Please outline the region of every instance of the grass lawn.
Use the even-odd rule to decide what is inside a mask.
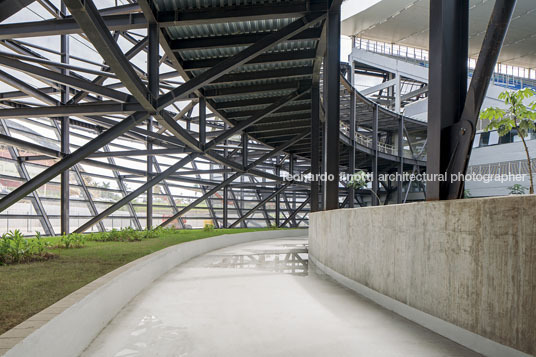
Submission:
[[[194,230],[178,230],[160,237],[148,239],[136,242],[97,242],[87,241],[84,248],[64,249],[50,249],[57,257],[47,261],[0,266],[0,334],[8,330],[78,289],[105,274],[131,261],[164,248],[184,242],[225,234],[257,231],[266,229],[216,229],[212,231]],[[53,243],[59,238],[50,238]]]

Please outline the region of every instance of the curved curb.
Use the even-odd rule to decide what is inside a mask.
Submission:
[[[340,284],[352,290],[379,305],[391,311],[432,331],[474,351],[489,357],[531,357],[531,355],[501,344],[431,315],[395,300],[349,278],[328,267],[309,254],[309,260],[321,271],[335,280]]]
[[[161,250],[133,261],[101,277],[76,291],[0,336],[0,352],[7,356],[71,357],[79,355],[126,304],[154,281],[174,267],[195,257],[213,250],[233,245],[259,240],[289,237],[307,236],[307,230],[299,229],[295,230],[282,230],[251,232],[216,236],[178,244]]]

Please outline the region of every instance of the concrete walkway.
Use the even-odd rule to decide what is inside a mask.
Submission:
[[[465,348],[380,307],[336,283],[316,270],[312,265],[308,267],[305,239],[288,238],[243,244],[215,251],[197,258],[173,270],[154,283],[151,288],[142,293],[122,310],[85,351],[84,356],[292,356],[426,356],[479,356]]]

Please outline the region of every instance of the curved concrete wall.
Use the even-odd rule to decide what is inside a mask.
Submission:
[[[158,278],[174,267],[204,253],[217,249],[237,244],[258,240],[287,237],[306,236],[308,230],[279,230],[252,232],[218,236],[184,243],[169,247],[139,259],[115,270],[80,289],[0,336],[5,341],[10,338],[18,339],[17,343],[5,352],[5,356],[71,357],[80,355],[83,351],[116,314],[133,298]]]
[[[310,214],[309,251],[310,259],[342,283],[396,312],[485,355],[498,356],[536,354],[536,196],[511,196],[505,197],[420,203],[328,211]]]

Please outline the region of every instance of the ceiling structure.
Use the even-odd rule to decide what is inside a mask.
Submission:
[[[376,4],[342,22],[341,33],[348,36],[356,36],[383,42],[396,44],[428,50],[429,24],[429,0],[383,0]],[[536,4],[534,0],[518,0],[499,58],[499,63],[527,68],[536,68]],[[474,59],[478,56],[485,33],[495,1],[491,0],[470,0],[469,43],[469,57]]]
[[[0,95],[0,163],[0,220],[38,220],[47,234],[116,228],[113,221],[140,229],[158,225],[185,226],[184,218],[194,221],[210,220],[217,227],[256,225],[296,226],[306,224],[309,206],[318,205],[318,182],[284,178],[290,173],[320,172],[320,163],[332,166],[325,170],[338,176],[340,170],[353,172],[355,163],[374,172],[424,167],[423,158],[395,149],[392,140],[398,132],[399,147],[405,145],[404,131],[425,130],[425,124],[407,120],[404,128],[402,118],[361,96],[341,77],[339,31],[340,2],[320,0],[249,0],[238,5],[232,0],[141,0],[113,7],[97,6],[92,0],[29,1],[12,3],[5,18],[31,5],[43,20],[29,21],[23,16],[0,23],[0,80],[3,86]],[[364,202],[356,196],[371,195],[366,189],[356,193],[336,181],[331,195],[324,189],[335,208]],[[389,196],[397,186],[376,181],[374,191]],[[320,123],[338,123],[330,129]],[[317,194],[310,193],[316,184]]]

